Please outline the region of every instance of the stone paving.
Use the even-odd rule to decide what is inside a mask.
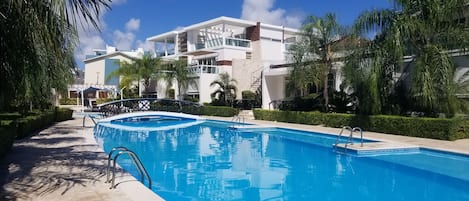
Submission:
[[[76,119],[58,123],[28,138],[16,141],[11,151],[0,162],[0,200],[31,200],[48,201],[63,200],[67,201],[84,200],[90,201],[107,200],[117,201],[132,200],[163,200],[153,193],[129,175],[121,172],[116,181],[120,181],[116,189],[110,190],[108,183],[104,183],[107,156],[97,144],[93,138],[92,127],[82,127],[82,118]],[[469,154],[469,139],[453,141],[444,141],[368,132],[364,132],[364,138],[373,139],[382,141],[397,142],[430,148]],[[316,126],[254,120],[249,120],[245,122],[266,126],[276,126],[335,134],[339,133],[339,129]],[[232,118],[208,117],[206,118],[230,121]],[[90,120],[86,125],[92,125]]]
[[[469,154],[469,139],[462,139],[454,141],[450,141],[430,139],[413,137],[403,136],[388,134],[364,131],[363,134],[364,138],[380,141],[395,143],[399,143],[434,149],[446,151],[462,153]],[[245,122],[267,127],[282,127],[302,130],[318,132],[335,135],[339,133],[341,129],[337,128],[333,128],[318,126],[308,125],[277,122],[258,120],[246,119]],[[205,118],[218,120],[231,121],[232,117],[207,117]]]
[[[93,138],[92,127],[82,127],[82,118],[76,119],[58,123],[28,138],[16,141],[11,151],[0,162],[0,200],[5,200],[70,201],[76,201],[80,200],[95,201],[107,200],[111,201],[146,200],[160,200],[156,195],[142,185],[132,177],[121,172],[116,180],[122,182],[114,190],[109,189],[110,184],[104,183],[106,178],[105,171],[107,163],[107,156],[97,144]],[[86,124],[92,125],[91,121]]]

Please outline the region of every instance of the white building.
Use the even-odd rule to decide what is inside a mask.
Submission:
[[[220,73],[226,72],[237,81],[237,98],[241,99],[241,92],[245,90],[255,91],[261,86],[262,74],[263,70],[272,65],[282,64],[286,63],[286,53],[288,45],[294,42],[299,30],[285,27],[238,19],[222,16],[217,18],[184,27],[178,30],[171,31],[147,38],[147,40],[155,43],[155,51],[157,56],[165,60],[177,60],[182,58],[187,59],[189,67],[194,74],[194,81],[188,88],[185,93],[198,98],[200,103],[211,102],[210,94],[217,89],[214,87],[210,87],[210,83],[217,79]]]
[[[116,77],[106,80],[109,74],[118,69],[120,65],[120,62],[124,61],[131,62],[131,58],[140,58],[143,56],[144,52],[142,48],[136,50],[128,51],[121,51],[114,47],[110,46],[106,46],[106,50],[96,49],[93,50],[94,54],[92,55],[87,55],[84,61],[85,65],[85,72],[84,85],[92,85],[97,87],[105,85],[113,85],[117,87],[119,83],[118,77]]]
[[[106,46],[106,49],[94,49],[92,55],[87,55],[84,61],[85,65],[83,83],[71,85],[68,89],[68,98],[79,98],[83,100],[77,102],[83,105],[91,105],[99,98],[106,98],[117,95],[118,91],[119,78],[115,77],[107,79],[108,75],[119,68],[120,62],[124,61],[131,62],[131,59],[136,58],[140,58],[144,53],[143,49],[139,49],[131,51],[119,51],[116,47]]]

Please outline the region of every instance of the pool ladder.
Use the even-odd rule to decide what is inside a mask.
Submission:
[[[360,138],[361,142],[360,146],[363,147],[363,132],[361,128],[359,127],[355,127],[353,128],[349,126],[343,126],[339,134],[336,139],[334,146],[336,148],[339,143],[340,139],[345,129],[350,131],[350,133],[345,143],[345,147],[346,149],[349,144],[352,145],[353,145],[353,133],[356,132],[360,132]]]
[[[111,189],[116,187],[115,182],[116,162],[119,156],[125,154],[129,155],[130,158],[132,162],[136,167],[139,173],[141,183],[144,184],[145,177],[148,181],[148,188],[150,188],[151,190],[152,182],[148,173],[144,167],[142,163],[136,154],[132,151],[124,147],[118,146],[120,147],[116,147],[111,150],[108,156],[108,161],[106,174],[107,180],[106,178],[106,183],[112,182],[111,183]],[[111,166],[111,160],[112,162],[112,178],[110,178]],[[115,154],[113,153],[118,152]]]
[[[245,122],[245,118],[242,116],[240,116],[236,115],[235,117],[234,115],[231,121],[233,124],[234,127],[235,125],[236,124],[244,124]]]

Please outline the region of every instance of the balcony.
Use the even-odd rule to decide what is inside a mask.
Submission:
[[[226,38],[225,41],[225,45],[229,46],[242,47],[246,48],[250,48],[251,41],[250,40],[234,38]]]
[[[218,74],[219,72],[219,67],[214,65],[198,65],[194,66],[189,66],[188,68],[189,74],[193,75],[208,74]]]
[[[174,55],[175,54],[175,50],[173,49],[169,49],[165,51],[160,51],[162,52],[158,51],[156,53],[156,57],[161,57]]]
[[[231,47],[251,48],[251,42],[250,40],[235,38],[223,37],[221,38],[217,38],[209,40],[208,40],[204,43],[196,43],[196,50],[198,50],[208,48],[226,47],[230,46]]]

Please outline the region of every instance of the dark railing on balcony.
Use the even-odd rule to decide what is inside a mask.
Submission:
[[[219,73],[219,71],[218,66],[212,65],[197,65],[193,66],[189,66],[188,68],[188,72],[189,71],[191,75],[198,75],[202,73],[209,74],[215,74]]]
[[[169,99],[145,98],[137,98],[133,99],[128,99],[113,101],[97,105],[99,111],[103,116],[107,117],[112,116],[123,113],[127,113],[139,111],[160,111],[177,112],[181,112],[191,114],[200,114],[202,106],[198,103],[188,101],[184,101]]]
[[[244,47],[249,48],[250,46],[250,42],[249,40],[234,38],[226,38],[225,41],[225,45],[232,46],[240,47]]]
[[[250,48],[251,44],[251,41],[246,39],[234,38],[226,38],[222,37],[220,38],[216,38],[208,40],[205,43],[203,42],[196,43],[195,46],[196,50],[207,48],[215,48],[225,46],[230,46],[239,47]]]
[[[195,47],[196,45],[196,50],[207,48],[205,47],[205,43],[196,43]]]

